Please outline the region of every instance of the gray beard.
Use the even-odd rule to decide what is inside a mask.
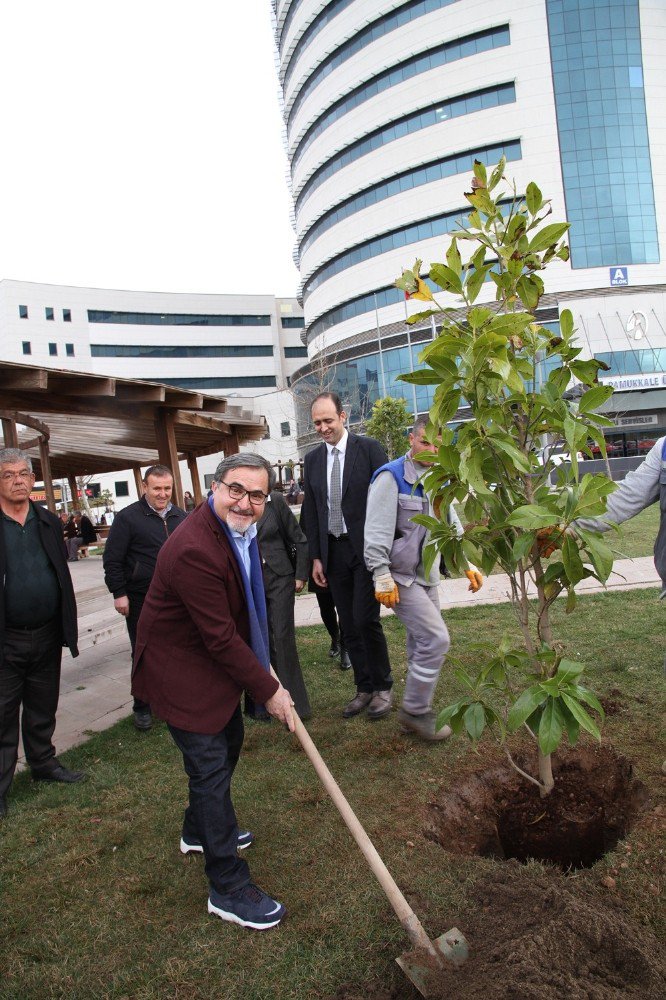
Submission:
[[[227,516],[227,523],[231,530],[243,533],[248,529],[252,522],[253,518],[229,512]]]

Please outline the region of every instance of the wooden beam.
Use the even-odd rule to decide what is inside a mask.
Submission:
[[[165,403],[169,406],[186,408],[199,410],[203,408],[203,394],[175,388],[167,385],[165,386],[166,394]]]
[[[2,417],[1,422],[3,435],[4,445],[5,448],[18,448],[18,436],[16,423],[14,419],[7,417]]]
[[[73,509],[78,506],[78,486],[76,476],[73,472],[69,471],[66,475],[69,484],[71,497],[71,505]]]
[[[0,371],[0,391],[11,389],[42,390],[46,390],[48,385],[48,374],[45,370],[33,369],[34,370],[18,371],[4,370]]]
[[[138,497],[140,498],[143,493],[143,485],[141,469],[142,468],[134,466],[132,471],[133,471],[135,485]]]
[[[187,463],[191,478],[195,503],[198,504],[202,501],[203,496],[197,462],[197,457],[191,453],[187,453]]]
[[[222,420],[218,417],[214,417],[202,414],[180,409],[175,411],[174,416],[176,425],[181,425],[208,430],[225,435],[231,434],[231,427],[226,421]]]
[[[160,403],[164,402],[166,394],[164,386],[160,385],[153,385],[146,383],[138,385],[118,380],[116,382],[116,398],[123,401],[138,403],[143,402]]]
[[[178,506],[183,507],[183,493],[175,431],[175,411],[164,408],[157,408],[155,420],[155,429],[160,463],[169,467],[172,471],[174,481],[173,486],[173,495],[174,501]]]
[[[237,454],[240,450],[238,434],[236,429],[226,436],[223,446],[224,453],[226,457],[232,454]]]
[[[21,413],[15,410],[0,410],[0,418],[12,420],[18,424],[29,427],[35,430],[48,439],[49,435],[49,428],[46,424],[27,414]]]
[[[49,373],[48,382],[49,390],[69,396],[80,397],[115,397],[115,379],[101,377],[95,378],[88,376],[67,377],[57,373]]]
[[[55,514],[56,507],[49,453],[49,442],[41,438],[39,443],[41,474],[45,489],[46,499],[48,509]]]

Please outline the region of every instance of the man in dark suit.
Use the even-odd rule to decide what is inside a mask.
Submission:
[[[303,511],[313,568],[312,575],[317,586],[330,586],[354,672],[357,694],[343,709],[343,717],[348,718],[367,710],[368,719],[377,720],[390,713],[392,702],[392,677],[386,642],[380,623],[379,606],[375,598],[373,580],[364,563],[364,529],[368,488],[374,471],[386,463],[387,456],[377,441],[348,433],[345,426],[346,416],[338,394],[326,392],[319,395],[312,404],[312,420],[322,443],[305,456],[305,493]]]
[[[181,851],[203,853],[210,886],[208,910],[226,920],[259,930],[277,925],[286,909],[251,882],[248,865],[237,855],[237,848],[250,845],[253,835],[239,832],[229,787],[243,742],[243,720],[239,701],[244,690],[293,732],[294,724],[289,693],[270,675],[269,646],[261,566],[256,537],[256,522],[263,511],[274,475],[268,461],[255,454],[236,454],[224,459],[216,470],[211,497],[192,512],[161,549],[138,625],[132,690],[135,696],[149,703],[156,714],[167,722],[171,735],[182,754],[189,781],[189,803],[182,830]]]
[[[74,657],[78,655],[76,603],[69,570],[61,523],[58,517],[29,500],[35,479],[29,457],[18,449],[0,449],[0,819],[7,813],[6,796],[12,782],[18,755],[20,709],[22,705],[21,727],[26,758],[35,779],[70,783],[82,780],[85,774],[68,770],[57,759],[53,742],[59,693],[62,649],[66,644]]]

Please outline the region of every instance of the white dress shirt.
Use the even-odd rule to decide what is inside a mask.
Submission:
[[[345,455],[348,439],[348,431],[345,429],[341,438],[336,445],[332,445],[327,442],[325,444],[327,451],[327,508],[330,515],[330,486],[334,457],[332,453],[334,447],[338,449],[339,454],[338,456],[340,468],[340,472],[341,488],[343,483]],[[343,516],[343,533],[347,533],[347,527]]]

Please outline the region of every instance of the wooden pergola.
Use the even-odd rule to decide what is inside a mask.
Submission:
[[[222,452],[226,455],[238,452],[243,444],[264,438],[266,431],[265,419],[222,398],[160,384],[0,361],[0,419],[4,447],[19,447],[31,456],[37,477],[43,481],[49,508],[55,510],[53,480],[67,478],[76,497],[76,478],[132,468],[139,494],[142,468],[157,463],[168,465],[174,473],[174,501],[181,506],[184,498],[178,461],[186,459],[191,476],[195,500],[199,502],[203,496],[197,464],[198,457]]]

